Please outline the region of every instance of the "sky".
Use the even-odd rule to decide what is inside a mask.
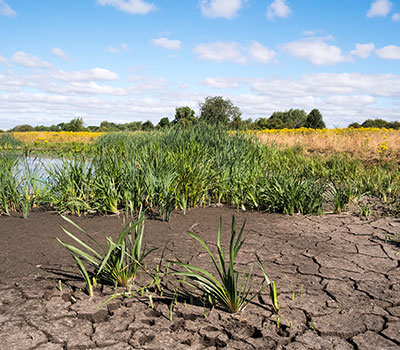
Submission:
[[[8,129],[20,124],[49,125],[69,121],[73,118],[82,117],[86,125],[98,125],[105,120],[117,123],[151,120],[155,125],[163,117],[174,118],[175,107],[188,106],[198,112],[200,103],[208,96],[222,96],[229,99],[242,110],[244,119],[268,118],[273,112],[299,108],[309,112],[315,108],[319,109],[328,127],[344,127],[353,122],[361,122],[369,118],[381,118],[389,121],[400,120],[400,0],[126,0],[0,0],[0,129]]]

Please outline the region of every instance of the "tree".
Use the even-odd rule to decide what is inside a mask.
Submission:
[[[170,122],[168,118],[169,117],[163,117],[163,119],[162,117],[157,125],[158,128],[161,129],[162,129],[166,128],[170,126]]]
[[[18,125],[11,130],[11,131],[16,132],[25,132],[34,131],[34,129],[31,125],[25,124],[23,125]]]
[[[367,128],[388,128],[392,127],[390,125],[391,123],[386,121],[382,119],[377,119],[371,120],[373,119],[368,119],[362,123],[362,127]]]
[[[145,131],[149,131],[154,129],[154,126],[152,122],[148,120],[149,121],[144,122],[142,125],[142,130]]]
[[[200,120],[208,123],[215,124],[222,124],[226,125],[229,122],[241,117],[241,112],[239,108],[233,104],[231,100],[225,99],[221,96],[211,97],[210,96],[205,98],[205,101],[199,103],[200,111]]]
[[[183,107],[178,107],[177,106],[174,120],[171,122],[174,124],[179,124],[185,127],[186,126],[190,125],[196,122],[197,118],[196,119],[195,113],[190,107],[186,106]]]
[[[322,129],[326,127],[325,123],[324,123],[322,115],[318,109],[313,109],[307,116],[306,120],[304,124],[304,127],[316,129]]]
[[[304,110],[296,109],[290,109],[290,110],[282,112],[278,111],[273,113],[270,118],[271,123],[273,119],[279,119],[282,121],[283,127],[281,128],[299,128],[303,126],[307,118],[307,114]],[[280,125],[279,121],[274,121],[274,124]]]
[[[361,128],[361,126],[358,122],[354,122],[352,123],[347,127],[350,128]]]
[[[73,119],[68,123],[63,123],[59,124],[61,127],[61,131],[69,131],[73,132],[84,131],[85,129],[84,123],[82,118],[78,117]]]

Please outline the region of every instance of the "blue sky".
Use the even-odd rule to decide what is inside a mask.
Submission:
[[[141,120],[156,123],[165,115],[172,121],[176,107],[188,105],[198,112],[198,102],[208,96],[223,96],[230,99],[241,109],[244,118],[269,117],[274,111],[300,108],[308,111],[318,107],[329,127],[346,126],[351,122],[380,117],[387,120],[400,120],[400,0],[339,0],[335,1],[297,0],[0,0],[0,128],[7,129],[19,124],[48,125],[68,121],[75,117],[83,117],[86,125],[97,125],[104,120],[121,123]]]

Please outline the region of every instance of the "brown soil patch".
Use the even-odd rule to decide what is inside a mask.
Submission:
[[[322,217],[273,215],[254,212],[238,212],[225,208],[192,209],[185,217],[180,213],[174,214],[170,222],[147,220],[145,232],[147,243],[161,247],[168,237],[172,239],[166,257],[209,264],[208,258],[197,244],[186,233],[192,229],[214,247],[219,217],[223,218],[225,241],[229,239],[231,217],[235,214],[239,225],[247,218],[245,233],[246,241],[239,257],[239,267],[247,268],[255,251],[261,257],[268,272],[277,285],[281,310],[281,327],[277,330],[276,319],[266,293],[237,316],[218,309],[209,310],[200,305],[179,304],[174,307],[172,322],[168,319],[170,302],[167,297],[154,300],[154,310],[146,297],[124,299],[118,298],[103,307],[97,307],[112,293],[107,288],[91,299],[74,287],[84,285],[77,277],[77,270],[70,254],[56,241],[56,237],[65,238],[59,226],[64,223],[61,217],[48,213],[32,213],[28,221],[18,217],[0,217],[1,248],[0,253],[0,349],[7,349],[158,349],[382,349],[398,349],[400,345],[400,251],[398,244],[385,242],[386,235],[400,234],[400,220],[393,218],[372,218],[364,221],[352,215],[327,215]],[[122,219],[117,217],[86,217],[73,219],[104,244],[106,235],[116,237],[123,225]],[[63,280],[63,291],[57,289],[59,279]],[[159,253],[154,253],[149,260],[157,260]]]

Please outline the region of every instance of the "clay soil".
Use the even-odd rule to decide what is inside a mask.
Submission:
[[[239,226],[247,218],[245,233],[246,241],[238,258],[238,269],[248,269],[257,251],[271,277],[277,284],[281,319],[279,328],[267,292],[263,294],[238,315],[232,315],[217,307],[211,310],[197,301],[189,302],[179,301],[172,309],[172,322],[170,318],[171,300],[167,294],[160,298],[153,295],[153,308],[147,295],[128,298],[118,297],[104,306],[99,307],[112,293],[111,286],[96,292],[92,300],[79,289],[84,287],[71,254],[56,241],[56,237],[68,240],[60,228],[60,223],[71,229],[60,216],[46,212],[32,213],[26,221],[18,214],[8,217],[0,217],[0,348],[5,350],[54,349],[226,349],[400,349],[400,248],[397,242],[384,241],[388,236],[400,234],[400,220],[395,218],[371,218],[364,220],[350,214],[315,216],[289,216],[251,212],[238,212],[225,208],[192,209],[188,214],[174,213],[169,223],[150,219],[146,221],[145,236],[149,246],[162,246],[168,238],[172,239],[167,251],[168,260],[178,256],[181,260],[210,266],[210,260],[198,244],[186,232],[190,230],[202,236],[214,249],[219,218],[222,215],[224,240],[228,241],[232,215],[235,214]],[[87,216],[72,219],[105,245],[106,236],[116,237],[123,226],[123,218],[113,217]],[[160,251],[148,257],[147,262],[149,266],[157,262]],[[261,273],[255,269],[255,274],[261,279]]]

